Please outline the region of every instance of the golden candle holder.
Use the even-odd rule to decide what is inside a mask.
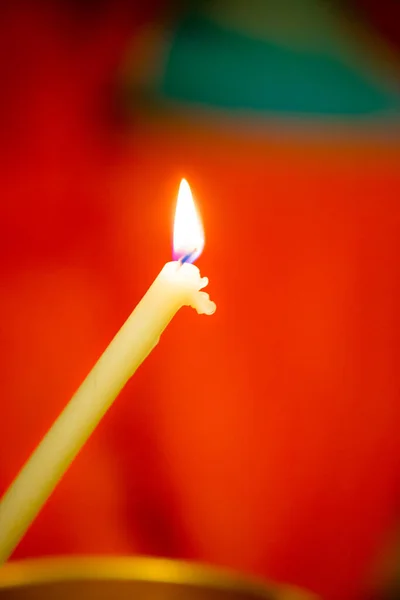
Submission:
[[[16,561],[12,561],[0,567],[0,600],[317,600],[314,595],[291,586],[270,583],[245,577],[232,572],[222,570],[199,564],[167,559],[132,557],[66,557]]]

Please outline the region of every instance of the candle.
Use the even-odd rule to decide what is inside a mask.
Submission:
[[[216,308],[206,292],[201,291],[208,283],[208,279],[201,277],[198,268],[191,263],[198,257],[204,247],[204,237],[201,222],[197,214],[188,182],[182,180],[179,191],[174,224],[174,261],[165,265],[145,295],[102,355],[89,374],[21,470],[1,500],[0,505],[0,564],[8,558],[79,451],[126,383],[157,344],[162,333],[181,306],[192,306],[200,314],[212,315]]]

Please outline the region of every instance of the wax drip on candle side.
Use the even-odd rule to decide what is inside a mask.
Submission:
[[[202,314],[211,315],[216,311],[216,304],[210,300],[209,294],[200,290],[208,285],[209,281],[207,277],[202,277],[200,281],[200,285],[198,291],[194,294],[192,299],[191,306],[196,310],[198,314]]]
[[[195,297],[192,306],[197,312],[198,314],[202,314],[211,315],[215,313],[216,309],[216,304],[210,300],[209,294],[205,292],[198,292]]]

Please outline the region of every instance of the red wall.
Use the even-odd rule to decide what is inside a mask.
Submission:
[[[164,125],[138,125],[138,118],[124,134],[111,119],[109,85],[136,18],[127,23],[117,8],[88,27],[66,10],[27,10],[9,9],[2,26],[2,68],[0,249],[1,253],[1,311],[0,490],[5,488],[169,256],[172,210],[180,176],[187,176],[200,206],[207,236],[205,253],[197,264],[210,279],[209,291],[219,308],[211,319],[183,310],[164,335],[159,346],[135,376],[88,443],[15,553],[16,557],[61,553],[152,553],[201,559],[308,586],[332,598],[354,598],[387,527],[391,525],[398,499],[399,339],[399,147],[375,140],[371,131],[342,131],[340,136],[325,128],[319,136],[292,134],[284,142],[268,135],[256,141],[250,133],[229,133],[177,121]]]

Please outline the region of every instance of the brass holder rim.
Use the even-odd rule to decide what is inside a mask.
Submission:
[[[256,597],[270,599],[272,595],[285,593],[286,600],[313,600],[314,596],[293,586],[266,582],[255,577],[242,575],[226,569],[222,569],[199,563],[186,561],[151,557],[107,556],[73,556],[71,557],[54,557],[11,561],[0,567],[0,590],[25,587],[33,584],[52,583],[75,580],[130,581],[179,584],[224,590],[233,590],[250,593]]]

